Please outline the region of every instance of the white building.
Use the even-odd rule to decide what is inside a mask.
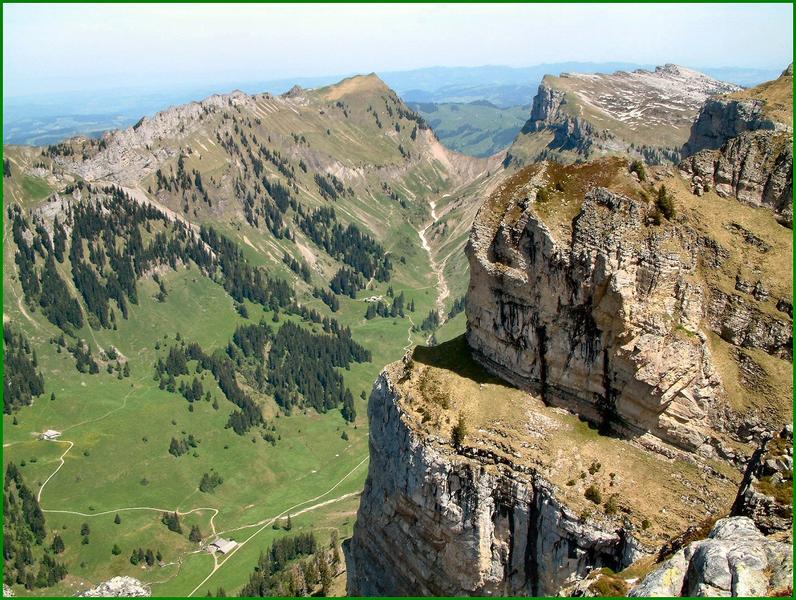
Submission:
[[[61,432],[59,431],[49,429],[45,431],[41,434],[40,439],[45,440],[51,441],[56,439],[61,436]]]
[[[224,555],[227,554],[237,546],[237,543],[233,540],[227,540],[223,538],[218,538],[208,545],[208,551],[211,553],[217,551]]]

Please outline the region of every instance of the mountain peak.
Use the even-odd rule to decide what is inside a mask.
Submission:
[[[358,75],[347,78],[337,83],[322,89],[324,96],[327,100],[337,100],[347,95],[361,93],[383,93],[391,90],[374,72],[366,75]]]

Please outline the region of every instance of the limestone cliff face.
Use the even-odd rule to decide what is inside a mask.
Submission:
[[[549,199],[553,167],[540,166],[534,176],[518,176],[486,204],[476,220],[467,249],[472,277],[467,300],[467,338],[476,358],[489,369],[522,388],[537,390],[547,403],[564,407],[630,436],[650,434],[681,449],[703,452],[716,444],[716,430],[738,429],[745,416],[735,415],[728,426],[726,394],[711,351],[708,335],[715,334],[734,346],[761,350],[789,361],[792,341],[790,319],[775,317],[739,294],[728,294],[702,276],[722,263],[711,240],[688,225],[648,226],[651,207],[620,173],[611,188],[590,187],[579,206],[577,196]],[[561,175],[556,185],[565,186],[566,177],[590,177],[587,167],[573,167],[571,175]],[[600,168],[611,171],[609,162]]]
[[[553,485],[533,470],[498,459],[488,452],[456,452],[444,437],[426,436],[403,405],[408,400],[400,384],[406,364],[387,368],[375,383],[368,407],[370,426],[370,470],[361,502],[348,560],[349,595],[552,595],[565,583],[583,576],[595,567],[623,568],[645,554],[644,548],[626,528],[602,524],[599,519],[586,521],[558,499]]]
[[[792,66],[780,78],[739,94],[707,100],[691,129],[689,140],[683,147],[683,155],[687,157],[679,166],[680,170],[691,179],[693,193],[700,194],[713,189],[722,197],[734,196],[742,201],[772,209],[784,224],[792,227],[793,216],[792,197],[793,191]]]
[[[699,324],[705,312],[704,291],[691,280],[696,256],[679,251],[675,233],[652,231],[643,235],[646,210],[638,201],[600,187],[588,193],[574,222],[571,240],[557,239],[534,210],[525,210],[515,223],[504,219],[495,229],[477,220],[467,249],[471,267],[471,284],[467,301],[468,341],[479,361],[519,386],[537,386],[546,402],[564,406],[597,421],[613,421],[617,426],[640,432],[649,431],[663,440],[694,451],[707,439],[711,407],[719,386]]]

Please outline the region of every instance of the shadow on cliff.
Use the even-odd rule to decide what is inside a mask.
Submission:
[[[490,373],[472,358],[471,351],[466,341],[464,333],[458,337],[433,347],[417,346],[412,355],[413,361],[433,367],[450,371],[464,378],[480,383],[502,384],[507,386],[514,387],[513,385]]]

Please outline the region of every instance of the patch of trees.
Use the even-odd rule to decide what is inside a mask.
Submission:
[[[463,296],[454,300],[451,308],[448,314],[448,318],[451,319],[459,314],[464,311],[466,303],[466,298]]]
[[[239,386],[236,379],[234,363],[220,350],[209,356],[196,342],[185,345],[183,341],[183,345],[172,346],[165,361],[160,357],[155,364],[156,378],[160,380],[161,389],[175,391],[174,378],[180,375],[187,374],[187,360],[196,360],[199,364],[199,371],[207,370],[211,372],[221,390],[227,398],[240,409],[231,414],[227,425],[241,436],[252,427],[263,423],[262,413],[257,405]]]
[[[201,240],[211,248],[216,255],[216,260],[223,275],[223,287],[236,301],[242,302],[245,298],[268,309],[287,307],[293,300],[293,292],[288,282],[284,280],[270,277],[261,269],[249,264],[237,244],[215,231],[212,227],[202,226],[200,233]]]
[[[369,235],[364,233],[354,224],[343,227],[337,220],[335,210],[330,207],[322,207],[308,213],[300,205],[296,217],[297,225],[308,237],[332,257],[344,263],[368,279],[372,277],[379,281],[389,281],[392,264],[382,245]]]
[[[353,340],[349,329],[337,330],[334,335],[315,334],[291,322],[286,322],[273,339],[268,358],[268,381],[272,388],[274,397],[278,405],[289,412],[294,406],[309,406],[322,413],[342,405],[346,408],[346,418],[354,420],[353,398],[349,389],[345,387],[343,378],[336,369],[349,367],[351,362],[366,362],[371,360],[371,353]]]
[[[50,546],[45,544],[47,532],[44,515],[32,490],[27,486],[21,473],[15,463],[9,462],[6,469],[4,483],[4,513],[3,528],[4,582],[24,585],[27,590],[50,587],[67,576],[67,569],[65,565],[56,561],[51,554],[60,554],[64,549],[63,541],[56,533]]]
[[[243,353],[245,357],[262,357],[265,345],[273,336],[273,329],[263,319],[257,324],[250,324],[238,326],[233,334],[233,342]]]
[[[277,150],[270,150],[264,146],[260,146],[259,150],[261,155],[275,166],[279,172],[289,180],[295,179],[295,168],[285,159],[282,156]]]
[[[369,303],[366,311],[365,318],[369,320],[377,317],[387,317],[394,318],[399,317],[403,318],[405,315],[405,296],[402,291],[398,296],[394,296],[390,307],[382,300]]]
[[[439,314],[435,309],[432,309],[427,316],[421,323],[417,330],[425,332],[429,332],[434,331],[438,327],[440,323],[440,319]]]
[[[191,384],[187,384],[183,381],[180,382],[179,391],[188,402],[195,402],[201,400],[204,394],[204,390],[201,381],[196,377],[194,377]]]
[[[299,260],[286,253],[283,256],[283,263],[287,265],[291,270],[302,278],[305,282],[310,283],[311,271],[308,263],[303,259]]]
[[[335,571],[340,561],[337,537],[334,533],[329,547],[321,547],[314,538],[313,533],[279,539],[261,553],[256,566],[247,583],[240,592],[240,597],[255,597],[288,596],[298,597],[319,595],[328,596]]]
[[[327,200],[336,201],[339,197],[345,193],[345,186],[337,177],[331,174],[323,175],[316,173],[314,176],[314,180],[322,197]]]
[[[312,293],[314,297],[320,299],[329,307],[332,312],[337,312],[340,306],[339,301],[334,293],[332,293],[322,288],[314,287]]]
[[[4,323],[3,329],[4,339],[4,359],[5,371],[3,400],[5,413],[10,414],[23,406],[30,405],[34,397],[41,395],[44,391],[44,377],[38,369],[36,353],[32,350],[29,342],[22,332],[14,332],[9,323]]]
[[[212,493],[217,487],[223,483],[223,477],[212,469],[211,472],[205,472],[200,480],[199,489],[201,492],[208,493]]]
[[[181,534],[183,530],[182,529],[178,514],[177,512],[169,513],[171,512],[166,512],[162,514],[161,521],[169,530],[176,533]]]
[[[169,447],[169,453],[176,457],[178,457],[183,455],[198,447],[199,442],[192,434],[188,434],[187,437],[180,439],[172,438]]]
[[[332,278],[330,282],[330,288],[335,294],[346,295],[353,299],[356,298],[356,292],[366,286],[366,279],[359,273],[347,267],[341,267]]]
[[[99,367],[97,363],[94,359],[90,347],[81,339],[77,339],[72,346],[70,346],[66,349],[74,356],[76,363],[76,368],[80,373],[97,374],[99,371]]]
[[[130,563],[133,565],[145,565],[148,567],[152,567],[158,562],[162,562],[163,557],[159,548],[155,553],[149,548],[145,550],[139,547],[139,548],[132,551],[130,558]]]
[[[265,190],[274,201],[279,210],[284,213],[290,207],[297,211],[298,203],[292,196],[288,187],[275,180],[271,181],[264,175],[262,179],[262,184]]]

